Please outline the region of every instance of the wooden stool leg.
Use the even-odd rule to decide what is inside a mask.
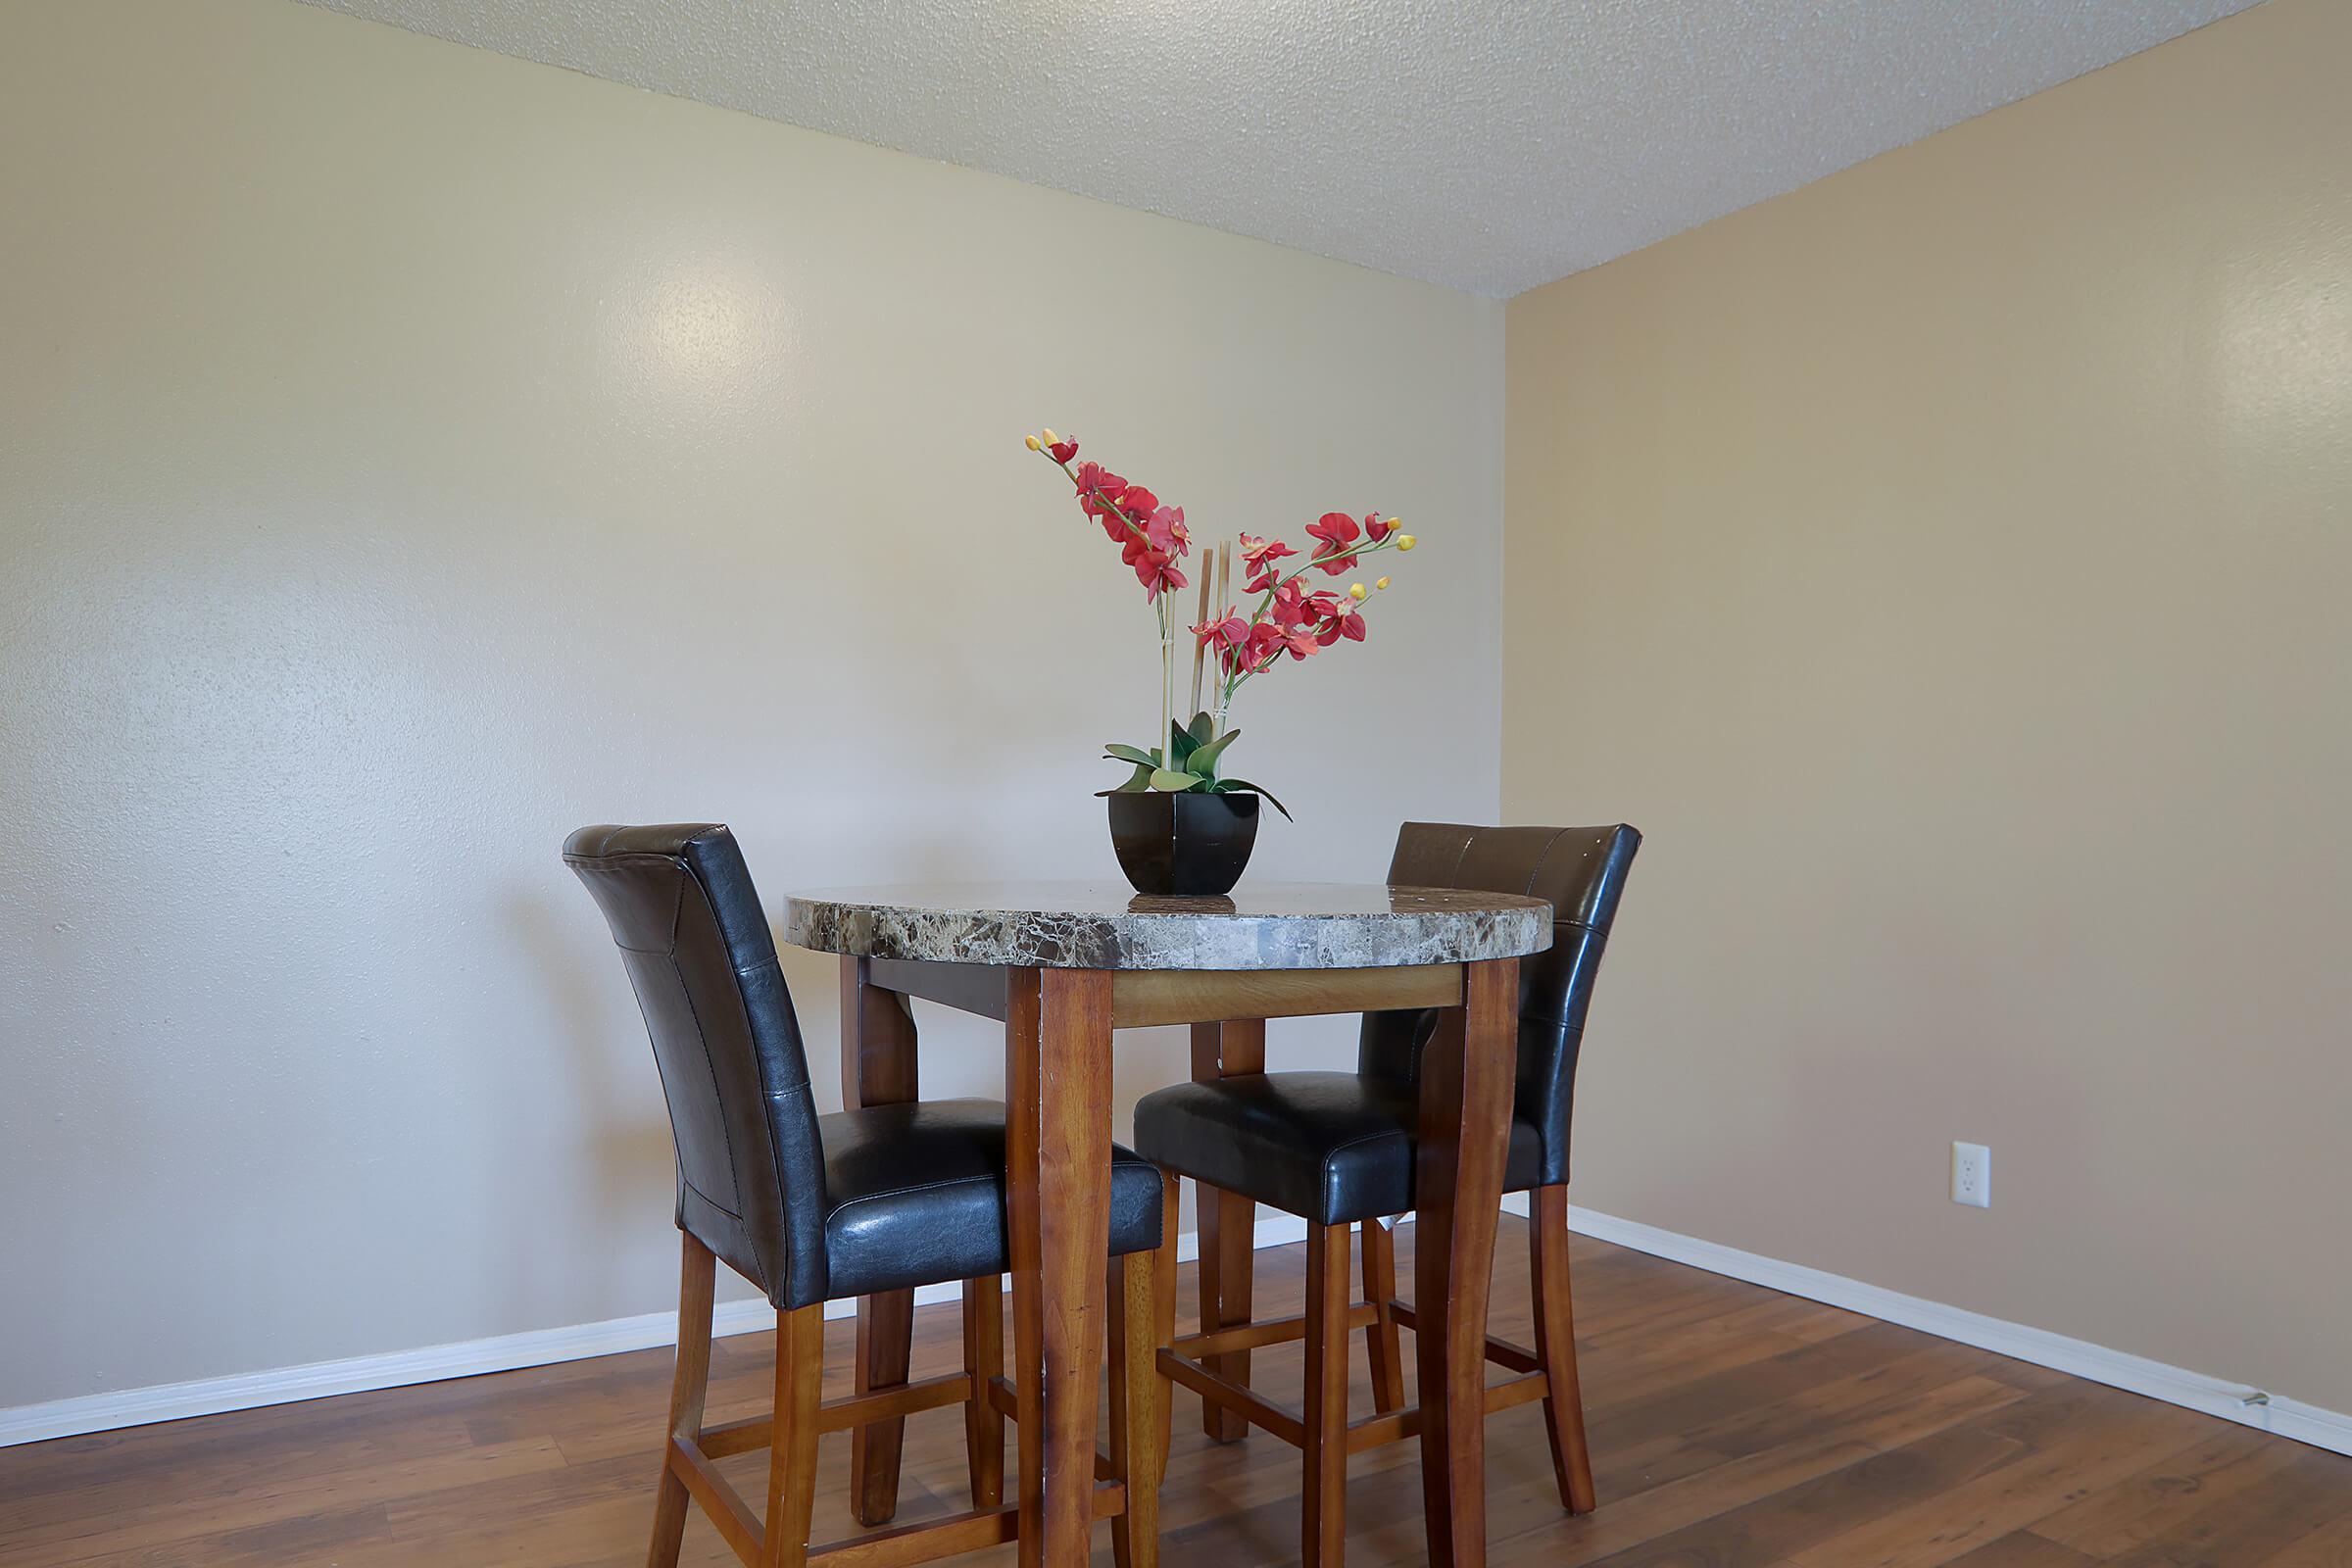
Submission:
[[[1556,1479],[1563,1506],[1574,1514],[1593,1511],[1596,1500],[1585,1429],[1574,1336],[1570,1278],[1567,1188],[1563,1185],[1538,1188],[1531,1209],[1531,1276],[1535,1290],[1536,1350],[1547,1380],[1544,1408]]]
[[[1401,1409],[1403,1402],[1402,1360],[1398,1327],[1390,1307],[1396,1295],[1394,1236],[1377,1217],[1361,1223],[1363,1291],[1374,1311],[1374,1321],[1365,1328],[1375,1410],[1382,1414]]]
[[[1001,1276],[963,1281],[962,1306],[964,1369],[974,1380],[973,1397],[965,1404],[964,1421],[971,1495],[974,1509],[997,1508],[1003,1501],[1004,1416],[985,1392],[989,1381],[1003,1374],[1003,1290]]]
[[[1197,1182],[1200,1316],[1202,1332],[1245,1325],[1250,1322],[1255,1203],[1250,1200]],[[1262,1019],[1192,1025],[1191,1063],[1197,1083],[1264,1071],[1264,1023]],[[1241,1441],[1250,1429],[1242,1415],[1202,1400],[1203,1432],[1221,1444]],[[1250,1351],[1244,1349],[1207,1358],[1207,1366],[1221,1376],[1245,1386],[1249,1383]]]
[[[778,1313],[774,1422],[771,1446],[767,1505],[761,1555],[763,1568],[806,1568],[814,1493],[823,1349],[822,1303]]]
[[[1114,1304],[1108,1318],[1111,1467],[1126,1488],[1125,1508],[1112,1520],[1112,1544],[1116,1568],[1156,1568],[1158,1560],[1158,1491],[1165,1460],[1163,1410],[1168,1392],[1157,1368],[1157,1350],[1166,1343],[1159,1330],[1159,1258],[1174,1251],[1165,1240],[1161,1248],[1111,1259],[1108,1297]]]
[[[854,1346],[854,1391],[860,1394],[881,1392],[907,1382],[911,1352],[913,1297],[910,1291],[894,1291],[859,1299]],[[853,1484],[852,1512],[860,1524],[873,1528],[889,1523],[896,1516],[904,1437],[904,1417],[891,1417],[854,1427],[851,1436]]]
[[[707,1394],[711,1341],[715,1260],[713,1254],[690,1234],[683,1236],[676,1358],[667,1436],[699,1438]],[[676,1568],[681,1550],[683,1531],[692,1500],[671,1457],[672,1450],[665,1436],[652,1540],[647,1561],[650,1568]]]
[[[1341,1568],[1344,1552],[1348,1374],[1348,1326],[1350,1299],[1348,1225],[1310,1225],[1307,1246],[1302,1518],[1302,1568]]]
[[[1201,1330],[1207,1332],[1248,1325],[1252,1312],[1254,1201],[1197,1181]],[[1203,1402],[1203,1431],[1218,1443],[1238,1442],[1248,1434],[1248,1424],[1239,1413]],[[1208,1357],[1205,1364],[1219,1375],[1247,1387],[1250,1353],[1245,1348]]]
[[[1155,1345],[1152,1369],[1159,1382],[1159,1414],[1158,1452],[1160,1459],[1160,1479],[1164,1479],[1167,1454],[1172,1445],[1173,1386],[1158,1369],[1156,1349],[1171,1347],[1174,1338],[1177,1291],[1177,1231],[1182,1181],[1173,1172],[1162,1172],[1163,1234],[1161,1247],[1154,1252]]]

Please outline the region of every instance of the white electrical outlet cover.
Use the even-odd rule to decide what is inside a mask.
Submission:
[[[1954,1202],[1982,1208],[1989,1208],[1989,1148],[1984,1145],[1956,1142],[1952,1146],[1951,1197]]]

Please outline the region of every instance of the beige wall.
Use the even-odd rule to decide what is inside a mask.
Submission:
[[[1201,530],[1298,528],[1331,504],[1401,513],[1423,536],[1366,645],[1248,693],[1241,755],[1301,813],[1263,834],[1261,875],[1376,877],[1404,815],[1491,817],[1497,806],[1500,306],[1204,230],[267,0],[11,6],[0,27],[0,1406],[660,1310],[672,1298],[669,1152],[652,1059],[602,923],[555,854],[568,828],[598,819],[730,819],[766,888],[951,872],[1111,875],[1095,746],[1156,722],[1157,655],[1139,591],[1018,439],[1051,421],[1182,504]],[[987,1027],[938,1019],[925,1054],[929,1092],[994,1091],[1002,1049]],[[827,960],[788,961],[824,1097],[834,1096],[836,1009]],[[1182,1044],[1165,1031],[1123,1041],[1122,1098],[1182,1076]],[[1277,1026],[1277,1054],[1349,1057],[1344,1024]]]
[[[2276,0],[2228,22],[1598,270],[1522,296],[1507,309],[1504,812],[1517,820],[1634,820],[1648,833],[1601,988],[1580,1089],[1577,1200],[1593,1208],[2352,1409],[2346,1129],[2352,1122],[2352,9],[2333,0]],[[1984,1213],[1947,1200],[1949,1142],[1991,1145],[1994,1207]]]

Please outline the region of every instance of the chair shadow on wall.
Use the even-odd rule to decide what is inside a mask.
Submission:
[[[517,986],[534,986],[545,1000],[557,1038],[550,1067],[564,1081],[549,1088],[548,1099],[579,1103],[584,1139],[560,1178],[591,1200],[585,1206],[614,1246],[604,1250],[608,1261],[625,1260],[644,1239],[664,1234],[646,1217],[649,1209],[670,1218],[675,1195],[675,1157],[665,1105],[634,1003],[612,973],[611,939],[592,917],[583,922],[571,888],[535,886],[510,892],[506,901],[507,924],[530,956],[529,973],[515,976]],[[662,1309],[671,1270],[667,1247],[648,1249],[650,1298],[633,1291],[634,1270],[611,1267],[593,1286],[594,1296],[580,1306],[585,1322]]]

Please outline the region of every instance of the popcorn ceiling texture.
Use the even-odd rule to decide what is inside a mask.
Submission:
[[[1605,261],[2100,67],[2244,8],[2251,0],[1592,0],[1443,4],[1430,0],[311,0],[408,29],[1109,201],[1498,298]]]

